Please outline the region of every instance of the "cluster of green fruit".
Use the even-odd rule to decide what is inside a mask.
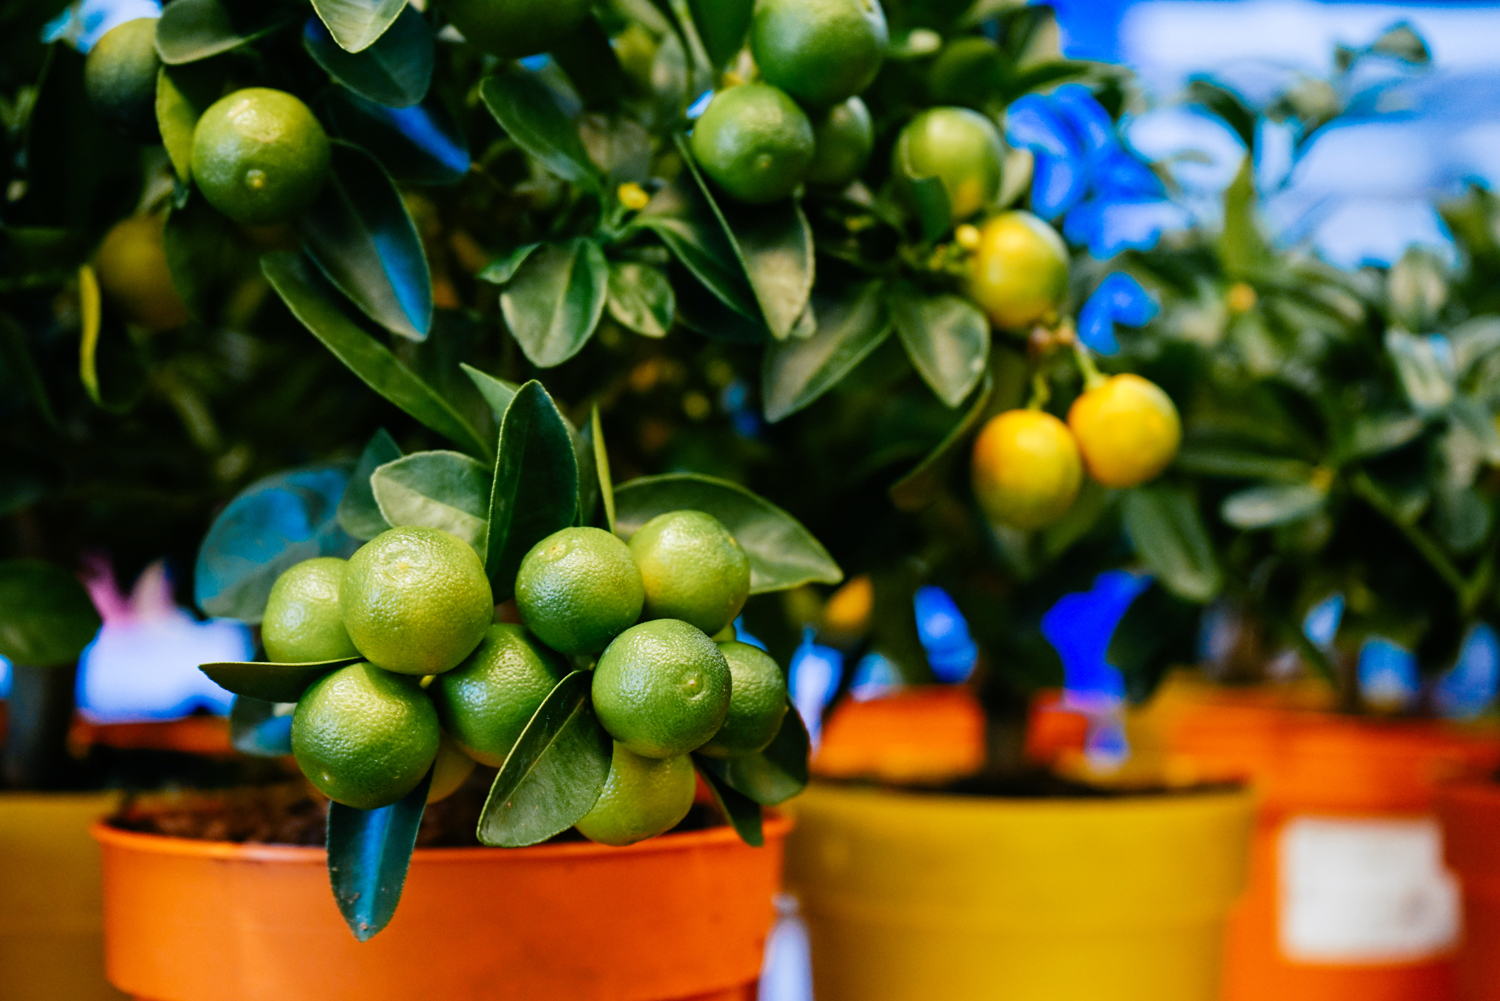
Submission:
[[[587,526],[563,529],[537,542],[520,564],[514,590],[521,624],[495,623],[492,590],[475,550],[455,536],[432,528],[398,527],[376,536],[347,560],[318,557],[285,570],[271,590],[261,630],[268,658],[290,664],[360,659],[324,674],[303,693],[292,716],[292,750],[308,780],[333,800],[362,810],[388,806],[413,792],[430,772],[429,803],[455,792],[477,763],[500,768],[546,697],[574,668],[592,665],[592,709],[614,742],[608,777],[594,807],[575,826],[593,841],[624,846],[676,827],[693,804],[697,782],[692,753],[723,759],[756,754],[776,738],[788,708],[786,681],[777,663],[757,647],[735,641],[733,623],[750,591],[750,560],[734,537],[713,516],[686,509],[659,515],[634,532],[628,545],[609,532]]]

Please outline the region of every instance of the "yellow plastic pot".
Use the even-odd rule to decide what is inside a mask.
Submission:
[[[797,823],[788,845],[788,884],[800,896],[810,936],[816,997],[823,1001],[1214,1001],[1218,993],[1220,952],[1228,912],[1244,886],[1253,808],[1251,795],[1240,791],[1083,799],[997,799],[919,794],[816,783],[795,803]]]
[[[74,794],[0,794],[0,997],[8,1001],[119,1001],[127,996],[109,986],[104,974],[100,852],[89,831],[94,821],[116,809],[118,794],[97,792]]]

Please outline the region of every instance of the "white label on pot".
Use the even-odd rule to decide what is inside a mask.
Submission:
[[[1291,819],[1281,828],[1279,843],[1280,883],[1279,933],[1282,951],[1288,960],[1308,963],[1357,965],[1416,961],[1440,955],[1456,946],[1462,926],[1458,879],[1443,867],[1441,830],[1435,818],[1366,820],[1303,816]]]

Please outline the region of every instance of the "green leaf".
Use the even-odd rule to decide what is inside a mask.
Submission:
[[[340,47],[350,53],[359,53],[374,45],[395,23],[407,5],[407,0],[313,0],[314,9]]]
[[[500,300],[505,320],[529,360],[540,368],[555,367],[578,353],[596,329],[607,299],[609,268],[600,246],[593,239],[578,237],[560,244],[546,244],[528,256],[502,292]]]
[[[490,472],[483,464],[465,454],[449,451],[423,451],[395,460],[377,468],[370,479],[372,491],[382,516],[392,526],[418,526],[442,530],[463,540],[484,557],[490,486]]]
[[[84,586],[75,576],[56,566],[37,560],[0,560],[0,655],[15,664],[31,667],[49,667],[74,663],[98,631],[102,622]]]
[[[296,703],[313,682],[339,668],[360,661],[359,656],[322,662],[302,663],[242,662],[218,662],[199,665],[199,669],[216,684],[235,695],[273,703]]]
[[[380,395],[432,429],[452,439],[465,450],[488,461],[492,452],[471,425],[446,400],[402,363],[385,346],[373,339],[341,305],[336,293],[302,255],[280,251],[262,257],[262,272],[294,315],[349,368]]]
[[[700,770],[710,772],[725,784],[762,806],[775,806],[801,793],[808,783],[810,743],[808,734],[796,707],[789,705],[780,730],[770,746],[758,753],[725,759],[693,755]]]
[[[628,262],[610,262],[607,292],[607,306],[612,317],[623,326],[645,336],[656,338],[664,337],[670,327],[676,311],[675,295],[665,274],[650,265]]]
[[[587,156],[576,122],[559,95],[536,74],[520,68],[512,68],[486,78],[480,85],[480,95],[486,106],[512,140],[550,171],[563,179],[597,192],[602,189],[599,173]]]
[[[1452,345],[1455,368],[1460,377],[1466,376],[1476,364],[1500,349],[1500,316],[1482,315],[1470,319],[1447,331],[1447,336]]]
[[[688,0],[694,23],[708,57],[715,68],[721,68],[737,55],[744,44],[754,5],[753,0]]]
[[[1407,248],[1399,260],[1392,265],[1388,273],[1387,286],[1391,326],[1419,331],[1432,329],[1449,297],[1448,268],[1445,261],[1432,251],[1414,245]]]
[[[376,432],[362,453],[338,506],[337,519],[343,530],[356,539],[369,540],[392,527],[382,514],[372,489],[371,478],[377,468],[401,458],[403,453],[390,434],[382,428]]]
[[[579,469],[570,429],[540,382],[532,381],[522,386],[503,414],[489,506],[489,528],[485,563],[497,602],[511,596],[521,559],[537,542],[556,531],[573,525],[577,510]]]
[[[403,184],[432,185],[450,185],[459,182],[468,174],[471,164],[467,139],[459,124],[438,95],[432,92],[417,105],[406,108],[390,108],[362,97],[343,88],[335,87],[326,92],[324,104],[332,128],[338,136],[364,148],[376,156],[394,179]]]
[[[338,44],[321,20],[310,17],[304,25],[303,46],[315,62],[337,81],[364,98],[389,107],[408,107],[421,102],[429,90],[435,59],[435,46],[432,32],[422,14],[412,6],[403,6],[397,18],[379,39],[362,51],[352,52]]]
[[[335,900],[345,921],[359,942],[367,941],[390,923],[400,899],[425,807],[432,776],[431,770],[417,786],[397,803],[374,810],[362,810],[330,802],[326,837],[328,870]]]
[[[0,371],[8,370],[10,377],[21,385],[29,396],[48,426],[56,430],[61,427],[35,359],[28,345],[26,332],[8,313],[0,312]]]
[[[520,847],[542,842],[571,827],[594,807],[608,777],[613,749],[612,741],[595,716],[590,697],[591,671],[576,671],[563,678],[538,708],[498,772],[480,817],[477,833],[480,842],[491,847]]]
[[[375,158],[357,146],[338,141],[332,143],[332,171],[316,202],[296,220],[306,250],[328,279],[369,317],[392,332],[417,341],[425,339],[432,325],[433,307],[430,272],[419,235],[398,190]]]
[[[993,379],[987,372],[974,400],[962,418],[921,462],[889,488],[889,494],[897,509],[908,512],[914,512],[926,507],[935,499],[954,462],[963,454],[963,448],[988,411],[994,387]]]
[[[589,430],[592,445],[598,483],[605,510],[607,527],[610,532],[615,532],[617,516],[614,491],[600,415],[599,409],[596,404],[592,409]]]
[[[492,410],[497,421],[503,420],[505,414],[520,387],[516,384],[493,377],[465,363],[460,363],[461,368],[474,384]]]
[[[814,246],[811,228],[796,201],[790,198],[768,205],[751,206],[728,202],[719,203],[701,172],[684,135],[676,134],[678,149],[698,185],[703,199],[723,228],[731,248],[744,270],[761,314],[775,339],[787,339],[807,308],[814,280]]]
[[[1456,379],[1451,352],[1445,354],[1440,346],[1447,343],[1439,338],[1413,335],[1397,328],[1391,328],[1386,331],[1385,346],[1396,368],[1407,397],[1417,410],[1429,413],[1445,408],[1452,402],[1456,393]]]
[[[1355,418],[1349,440],[1348,447],[1350,458],[1368,458],[1397,449],[1417,439],[1425,431],[1426,421],[1422,416],[1403,412],[1399,413],[1360,415]]]
[[[1256,214],[1256,198],[1252,157],[1246,155],[1235,179],[1224,193],[1224,226],[1218,242],[1219,257],[1225,272],[1230,278],[1242,280],[1254,277],[1262,268],[1270,252],[1260,231]]]
[[[163,143],[179,180],[186,185],[191,179],[191,156],[193,131],[201,114],[222,95],[228,69],[221,61],[176,66],[164,65],[159,69],[155,102],[157,120]]]
[[[477,276],[479,279],[501,285],[507,284],[514,278],[517,271],[537,249],[544,246],[540,243],[532,243],[519,246],[493,261],[480,271]]]
[[[753,847],[762,847],[764,843],[761,806],[753,800],[732,788],[714,772],[700,767],[699,772],[712,793],[718,806],[743,841]],[[698,758],[697,763],[701,764],[704,759]]]
[[[952,210],[947,191],[938,177],[908,177],[903,185],[908,200],[918,221],[922,242],[933,243],[945,234],[952,225]]]
[[[1312,464],[1296,459],[1269,455],[1221,446],[1185,446],[1173,462],[1178,468],[1201,475],[1235,478],[1263,479],[1297,483],[1305,483],[1313,468]]]
[[[656,193],[648,204],[635,218],[634,225],[654,232],[684,267],[719,301],[739,315],[760,323],[761,313],[743,267],[725,230],[696,184],[689,184],[680,179]]]
[[[807,406],[839,382],[890,335],[891,323],[880,281],[871,281],[855,288],[843,300],[829,301],[816,296],[813,304],[817,319],[817,331],[805,340],[793,339],[773,344],[764,353],[762,371],[762,397],[766,421],[774,423]]]
[[[892,322],[912,363],[927,384],[948,407],[958,407],[985,375],[990,341],[990,327],[986,316],[969,301],[955,295],[924,296],[909,282],[899,282],[891,288],[888,301]]]
[[[122,322],[112,316],[106,322],[97,278],[91,265],[85,264],[79,269],[79,292],[82,327],[79,354],[79,374],[89,399],[101,409],[117,415],[127,413],[144,396],[148,386],[148,378],[141,351],[131,340]]]
[[[1204,603],[1213,599],[1223,587],[1223,574],[1192,497],[1180,489],[1158,484],[1129,490],[1123,497],[1123,510],[1126,529],[1137,554],[1168,590],[1187,600]]]
[[[161,60],[168,65],[184,64],[207,58],[242,46],[294,22],[299,15],[296,8],[269,4],[223,2],[219,0],[175,0],[163,8],[156,30],[156,47]]]
[[[1472,487],[1437,491],[1434,512],[1434,525],[1441,540],[1456,555],[1468,555],[1478,550],[1488,536],[1493,525],[1494,513],[1492,505],[1480,491]]]
[[[1460,396],[1454,400],[1449,409],[1450,418],[1454,424],[1461,427],[1474,438],[1488,463],[1500,465],[1500,430],[1496,426],[1495,418],[1484,403],[1470,396]]]
[[[242,241],[240,228],[208,203],[201,193],[192,191],[183,204],[171,208],[165,221],[163,246],[173,286],[193,317],[210,324],[219,318],[236,286],[243,281],[245,271],[254,265],[254,252]]]
[[[1295,484],[1279,483],[1260,485],[1236,492],[1225,499],[1221,506],[1220,513],[1225,522],[1235,527],[1250,530],[1288,523],[1308,516],[1322,508],[1327,498],[1326,492],[1308,483]]]
[[[751,594],[783,590],[809,583],[838,584],[844,574],[825,549],[800,522],[772,503],[729,481],[699,474],[679,473],[634,479],[615,488],[616,533],[627,539],[654,516],[676,510],[698,510],[716,517],[744,548],[751,562]]]
[[[292,755],[290,733],[295,703],[275,703],[244,696],[237,696],[232,703],[230,714],[230,742],[235,750],[251,756],[277,758]]]

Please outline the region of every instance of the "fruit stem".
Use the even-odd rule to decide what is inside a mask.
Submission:
[[[1050,385],[1043,371],[1039,368],[1032,374],[1032,388],[1030,397],[1026,406],[1027,410],[1039,411],[1045,408],[1051,397]]]
[[[1075,339],[1072,345],[1075,360],[1084,379],[1084,387],[1086,391],[1095,389],[1102,385],[1107,379],[1098,369],[1087,347]]]

